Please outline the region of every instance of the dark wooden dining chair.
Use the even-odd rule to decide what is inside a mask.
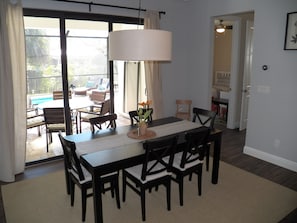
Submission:
[[[80,134],[82,131],[82,122],[86,122],[90,123],[90,119],[92,118],[96,118],[100,116],[106,115],[106,114],[110,113],[111,106],[111,102],[110,99],[108,99],[104,101],[99,105],[93,105],[87,108],[80,109],[78,110],[78,114],[80,126]],[[92,127],[91,128],[92,130]]]
[[[193,117],[192,121],[195,122],[197,121],[199,123],[203,126],[209,127],[212,131],[214,128],[214,124],[216,116],[216,112],[195,107],[193,109]],[[206,169],[208,172],[209,168],[209,164],[210,148],[211,144],[210,141],[207,145],[205,154],[206,162]]]
[[[61,132],[59,131],[65,132],[66,130],[66,128],[64,116],[64,108],[44,108],[43,111],[44,119],[46,130],[46,145],[47,153],[49,150],[49,143],[52,143],[52,133],[55,132]]]
[[[142,164],[128,168],[123,170],[123,201],[127,200],[126,199],[126,186],[128,186],[140,196],[141,200],[142,219],[144,222],[146,218],[145,209],[145,190],[153,188],[163,184],[166,188],[167,198],[167,209],[170,210],[171,208],[170,204],[171,200],[170,196],[171,192],[171,173],[170,171],[172,166],[174,154],[177,143],[177,136],[172,136],[174,137],[161,138],[144,142],[143,147],[145,151],[144,159]],[[168,160],[164,162],[163,158],[166,154],[169,156]]]
[[[74,204],[75,192],[75,184],[81,189],[82,207],[82,221],[85,221],[86,216],[86,212],[87,198],[93,195],[91,191],[88,194],[88,190],[92,188],[92,175],[82,166],[76,153],[76,146],[74,142],[66,140],[59,131],[59,139],[60,139],[64,154],[64,162],[66,183],[67,191],[69,190],[71,198],[71,206],[75,205]],[[116,197],[117,206],[120,210],[119,186],[118,180],[119,172],[114,172],[101,176],[100,180],[102,183],[101,188],[101,192],[104,193],[110,190],[112,197]],[[105,186],[109,184],[111,186]]]
[[[91,126],[91,130],[94,135],[95,131],[95,127],[97,127],[100,131],[102,128],[102,124],[107,123],[108,123],[106,127],[107,128],[111,128],[115,129],[116,128],[116,124],[117,114],[107,114],[109,115],[97,116],[99,117],[90,118],[89,121]]]
[[[139,118],[138,111],[136,110],[132,110],[134,111],[129,111],[130,122],[131,126],[136,125],[138,122],[139,124]],[[152,120],[153,108],[149,108],[147,109],[151,110],[151,112],[146,121],[148,122],[152,122],[153,118]],[[147,112],[146,111],[146,109],[143,109],[143,113]]]
[[[184,188],[183,179],[186,176],[194,173],[197,174],[198,182],[198,195],[201,195],[202,175],[202,168],[205,150],[206,145],[209,137],[210,129],[203,126],[198,129],[190,131],[185,135],[186,142],[186,146],[184,146],[182,151],[175,154],[172,169],[173,174],[172,175],[172,180],[179,184],[179,191],[180,205],[183,206],[183,192]],[[165,159],[166,160],[170,159],[167,156]]]

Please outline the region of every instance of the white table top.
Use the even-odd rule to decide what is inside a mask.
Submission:
[[[70,109],[74,110],[82,108],[87,107],[94,105],[94,103],[90,100],[88,96],[84,97],[74,97],[70,99],[69,98],[69,103]],[[40,109],[47,108],[60,107],[64,107],[64,103],[63,99],[60,99],[56,100],[48,101],[38,104],[37,108]]]

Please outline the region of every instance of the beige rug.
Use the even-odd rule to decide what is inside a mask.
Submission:
[[[196,176],[191,183],[186,180],[184,198],[184,207],[179,206],[177,185],[173,182],[172,187],[172,210],[167,212],[166,205],[165,189],[159,188],[158,192],[153,191],[151,194],[147,194],[147,198],[146,202],[147,206],[146,211],[148,223],[155,223],[159,222],[166,223],[182,222],[221,223],[228,223],[232,222],[249,223],[270,223],[277,222],[297,207],[297,192],[284,187],[249,173],[227,164],[221,161],[220,170],[219,184],[215,185],[211,184],[211,173],[204,171],[202,197],[197,196],[197,186]],[[6,213],[7,223],[81,223],[81,201],[78,188],[76,191],[76,198],[74,207],[70,207],[70,198],[65,191],[65,184],[64,175],[61,171],[52,174],[3,186],[2,189],[5,213]],[[110,192],[104,195],[103,200],[104,223],[128,223],[141,222],[140,199],[134,192],[128,189],[126,202],[121,204],[121,210],[117,209],[115,200],[111,198]],[[93,203],[92,198],[88,198],[88,202],[86,222],[94,222],[93,211]]]

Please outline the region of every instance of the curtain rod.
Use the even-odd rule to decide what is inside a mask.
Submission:
[[[72,3],[88,5],[89,6],[89,10],[91,13],[91,7],[92,5],[97,6],[107,7],[116,8],[132,10],[141,11],[147,11],[147,9],[138,8],[130,7],[120,6],[107,4],[97,3],[89,2],[85,2],[73,0],[51,0],[53,1],[64,2],[68,3]],[[159,11],[159,14],[166,14],[166,12],[164,11]]]

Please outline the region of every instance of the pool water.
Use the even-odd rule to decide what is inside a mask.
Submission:
[[[36,105],[40,104],[44,102],[51,101],[53,100],[53,97],[51,96],[34,96],[36,97],[31,97],[31,105]]]

